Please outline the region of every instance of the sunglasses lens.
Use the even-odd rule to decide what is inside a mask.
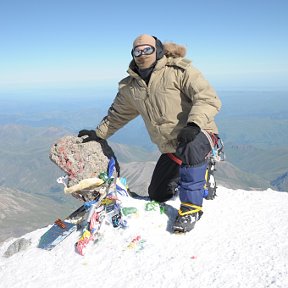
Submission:
[[[135,50],[134,49],[133,54],[135,57],[139,57],[142,53],[142,50]]]
[[[154,53],[155,49],[155,48],[151,46],[148,46],[143,49],[142,50],[137,48],[134,51],[133,49],[133,53],[134,57],[138,57],[142,55],[150,55]]]
[[[155,49],[153,47],[149,46],[150,47],[147,47],[142,50],[144,52],[141,52],[145,55],[149,55],[153,53]]]

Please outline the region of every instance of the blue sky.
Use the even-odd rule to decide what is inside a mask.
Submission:
[[[284,0],[265,1],[255,0],[245,1],[227,0],[177,1],[138,1],[54,0],[1,0],[0,5],[0,92],[11,90],[32,89],[47,89],[64,87],[116,87],[119,80],[126,76],[126,70],[131,59],[130,50],[134,38],[143,33],[155,35],[162,41],[172,41],[186,46],[188,50],[187,56],[194,64],[217,89],[288,89],[288,1]]]

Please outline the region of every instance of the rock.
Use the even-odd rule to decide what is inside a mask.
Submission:
[[[109,164],[109,158],[104,155],[101,145],[95,141],[91,141],[83,143],[81,138],[74,136],[66,136],[61,138],[51,147],[50,152],[49,158],[58,166],[65,172],[68,177],[67,187],[70,187],[79,183],[81,180],[89,178],[98,177],[100,173],[107,172],[108,162]]]
[[[28,240],[24,238],[19,238],[21,239],[18,239],[10,245],[4,254],[4,257],[10,257],[15,254],[21,251],[23,251],[27,249],[31,244],[31,239]]]

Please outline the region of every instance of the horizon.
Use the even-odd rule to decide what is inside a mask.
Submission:
[[[20,100],[43,101],[43,100],[48,102],[57,99],[67,100],[68,97],[71,100],[86,99],[90,98],[95,101],[108,99],[107,100],[111,101],[116,97],[118,85],[110,86],[94,86],[82,86],[70,87],[66,86],[60,87],[55,86],[45,87],[35,87],[17,88],[13,87],[2,89],[2,91],[0,87],[0,101],[11,101]],[[268,88],[262,87],[249,87],[251,88],[245,87],[231,88],[233,87],[220,88],[214,87],[217,93],[220,97],[224,97],[220,94],[230,92],[235,94],[234,96],[232,93],[233,98],[238,93],[287,93],[288,96],[288,88],[282,88],[280,87],[276,88],[272,87]]]

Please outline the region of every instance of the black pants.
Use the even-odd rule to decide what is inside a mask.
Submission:
[[[174,161],[166,154],[162,154],[159,159],[154,170],[148,190],[149,197],[153,200],[160,202],[164,202],[170,199],[175,194],[175,189],[178,185],[179,177],[179,165]],[[177,152],[174,154],[183,161],[183,165],[187,165],[196,167],[203,165],[206,161],[205,156],[211,151],[211,147],[210,143],[204,133],[200,132],[193,141],[188,143],[185,145],[178,147]]]
[[[164,202],[172,198],[176,187],[178,186],[179,174],[179,164],[170,159],[167,154],[162,154],[159,159],[154,170],[148,190],[149,197],[153,200],[160,202]]]

